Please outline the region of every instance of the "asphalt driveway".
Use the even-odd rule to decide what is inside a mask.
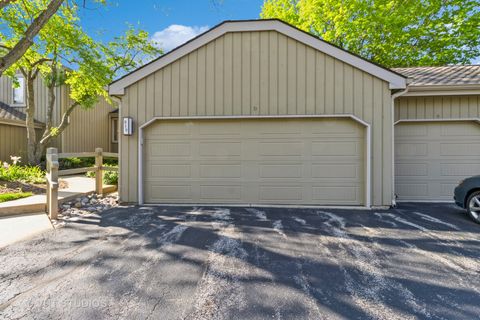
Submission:
[[[308,319],[472,319],[480,317],[480,226],[467,219],[463,212],[451,205],[405,205],[395,210],[377,211],[259,208],[205,208],[143,207],[118,208],[107,211],[100,216],[83,217],[69,223],[65,227],[0,251],[0,319],[36,318],[41,319],[91,319],[114,318],[137,319]]]

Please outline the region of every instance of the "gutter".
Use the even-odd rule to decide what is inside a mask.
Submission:
[[[392,133],[391,137],[392,155],[392,163],[391,180],[392,184],[391,188],[392,192],[392,199],[391,203],[392,203],[391,207],[394,208],[398,205],[396,204],[395,183],[395,99],[408,93],[409,90],[408,81],[405,89],[396,93],[392,94],[392,108],[391,119]]]

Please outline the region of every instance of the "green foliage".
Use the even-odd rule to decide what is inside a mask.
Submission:
[[[112,185],[117,185],[118,183],[118,172],[116,171],[105,171],[104,173],[103,180],[105,184]]]
[[[36,166],[7,165],[9,166],[0,166],[0,180],[7,181],[18,181],[26,183],[45,183],[45,172],[40,167]]]
[[[414,0],[410,1],[382,0],[265,0],[260,18],[278,18],[320,37],[325,40],[387,67],[430,66],[452,64],[467,64],[480,55],[480,0]]]
[[[93,166],[94,162],[93,158],[79,158],[73,157],[75,158],[65,158],[59,159],[59,165],[61,170],[66,169],[72,169],[77,168],[88,167]]]
[[[95,158],[89,157],[83,158],[70,158],[60,159],[60,169],[68,169],[88,167],[93,167],[95,164]],[[105,184],[118,184],[118,172],[114,171],[103,171],[103,180]],[[103,158],[103,165],[105,166],[118,168],[118,158]],[[95,178],[95,171],[90,171],[86,173],[87,177]]]
[[[142,63],[161,53],[155,43],[151,42],[147,32],[128,25],[124,34],[114,37],[112,41],[105,43],[99,42],[83,31],[80,22],[80,8],[76,2],[69,2],[64,3],[45,25],[36,38],[34,44],[19,61],[5,72],[14,79],[17,70],[22,68],[27,71],[38,72],[47,78],[47,84],[54,80],[56,85],[68,84],[70,97],[74,102],[86,108],[92,107],[102,97],[110,101],[106,87],[119,75],[137,68]],[[0,43],[7,47],[11,47],[21,38],[31,21],[31,16],[37,14],[47,6],[49,0],[31,0],[29,1],[17,1],[12,3],[0,12],[2,20],[0,27]],[[66,66],[70,69],[52,76],[53,67],[60,70],[62,66]],[[104,0],[98,0],[94,2],[104,3]],[[58,131],[52,134],[59,135]]]
[[[74,157],[76,158],[63,158],[59,160],[60,168],[61,169],[70,169],[88,167],[93,167],[95,163],[95,158],[91,157],[86,157],[78,158]],[[103,160],[104,166],[111,166],[113,167],[118,165],[118,159],[114,158],[104,158]]]
[[[114,185],[118,184],[118,172],[116,171],[104,171],[103,174],[103,182],[106,184],[110,185]],[[95,172],[93,171],[89,171],[91,172],[87,172],[86,175],[87,177],[94,178],[95,176]],[[118,169],[118,165],[113,164],[109,164],[105,163],[104,166],[117,167]]]
[[[0,203],[8,201],[15,200],[28,197],[33,195],[33,193],[31,192],[18,192],[14,193],[8,193],[0,194]]]

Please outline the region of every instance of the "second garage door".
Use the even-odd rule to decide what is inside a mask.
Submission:
[[[400,123],[395,126],[395,150],[396,193],[399,201],[453,201],[453,191],[458,182],[465,177],[480,174],[480,125],[472,121],[460,121],[456,122],[410,122]]]
[[[360,205],[364,204],[365,158],[364,127],[350,119],[246,119],[242,120],[166,120],[158,121],[146,128],[144,134],[144,198],[146,203],[191,203],[206,204],[225,203],[248,204],[300,204],[323,205]]]

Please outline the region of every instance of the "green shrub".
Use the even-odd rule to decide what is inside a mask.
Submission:
[[[7,165],[5,164],[0,167],[0,180],[7,181],[18,181],[26,183],[45,183],[45,172],[40,167],[36,166]]]
[[[114,185],[118,184],[118,172],[116,171],[105,171],[104,174],[103,179],[104,183],[110,185]]]
[[[118,184],[118,172],[116,171],[104,171],[103,174],[103,182],[106,184],[110,185],[114,185]],[[95,171],[90,171],[86,173],[86,176],[89,177],[94,178],[95,176]],[[118,167],[117,165],[112,165],[104,164],[104,166],[115,167],[119,168]]]
[[[87,158],[64,158],[59,160],[60,169],[70,169],[88,167],[93,167],[95,164],[95,158],[89,157],[85,157]],[[117,166],[118,164],[118,160],[113,158],[104,158],[103,161],[103,165],[106,166]]]
[[[13,200],[19,199],[31,196],[34,194],[31,192],[19,192],[17,193],[10,193],[0,194],[0,203]]]
[[[60,169],[70,169],[86,167],[90,167],[94,165],[94,158],[79,158],[73,157],[75,158],[64,158],[59,160]]]

